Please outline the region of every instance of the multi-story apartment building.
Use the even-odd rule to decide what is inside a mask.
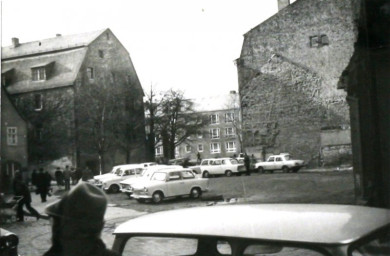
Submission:
[[[145,154],[145,134],[144,123],[143,90],[128,52],[109,28],[103,30],[73,35],[64,35],[58,34],[52,38],[24,43],[20,43],[17,38],[13,38],[11,46],[2,47],[2,83],[18,111],[32,124],[29,130],[29,163],[34,164],[67,158],[76,166],[82,169],[86,165],[96,171],[103,155],[106,170],[113,165],[121,163],[143,161]],[[115,124],[109,123],[114,117],[118,120],[125,120]],[[104,136],[98,142],[96,134],[103,132]],[[100,113],[102,122],[95,117]],[[119,130],[122,125],[126,129]],[[123,135],[124,139],[118,137]]]
[[[239,99],[238,94],[234,91],[216,96],[212,96],[201,98],[197,98],[195,102],[195,110],[200,113],[207,116],[209,120],[209,124],[202,129],[202,132],[189,138],[183,143],[176,148],[176,158],[182,158],[197,159],[199,154],[202,159],[206,158],[223,157],[231,157],[242,152],[241,143],[241,123],[239,103]],[[156,152],[156,156],[162,155],[162,147],[157,147]]]

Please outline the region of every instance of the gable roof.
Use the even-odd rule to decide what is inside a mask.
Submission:
[[[17,58],[26,56],[58,51],[81,47],[87,46],[92,42],[99,36],[108,29],[103,29],[105,30],[100,30],[86,33],[60,36],[55,37],[37,41],[22,43],[18,47],[10,46],[2,47],[2,60]]]

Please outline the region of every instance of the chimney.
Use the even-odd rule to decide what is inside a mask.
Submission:
[[[20,45],[19,40],[18,38],[12,38],[12,46],[15,48],[19,46]]]
[[[290,0],[278,0],[278,11],[279,11],[283,9],[289,5],[290,5]]]
[[[61,37],[63,35],[59,34],[56,34],[56,37]]]

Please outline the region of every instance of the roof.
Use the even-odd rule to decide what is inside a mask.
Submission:
[[[16,47],[10,46],[2,47],[2,60],[36,54],[55,51],[63,50],[78,47],[86,46],[96,39],[100,35],[107,29],[103,29],[105,30],[100,30],[86,33],[69,35],[59,36],[42,40],[24,43],[22,43]]]
[[[7,86],[7,91],[11,94],[28,92],[54,88],[72,85],[76,79],[78,73],[83,60],[87,52],[87,48],[82,48],[61,52],[51,53],[27,58],[23,58],[5,61],[2,61],[1,66],[3,70],[9,70],[14,68],[15,76],[16,80],[9,86]],[[56,62],[46,80],[40,81],[31,81],[29,74],[31,74],[31,68],[48,64]]]
[[[195,111],[200,112],[214,111],[221,110],[225,110],[235,108],[239,109],[239,95],[236,93],[226,92],[228,93],[222,93],[218,95],[208,95],[206,96],[193,99]]]
[[[386,225],[390,225],[390,210],[360,206],[338,205],[293,204],[250,204],[246,205],[230,205],[212,206],[165,211],[146,215],[127,221],[116,228],[114,234],[162,235],[172,234],[176,236],[202,236],[233,237],[268,240],[325,244],[348,244]]]

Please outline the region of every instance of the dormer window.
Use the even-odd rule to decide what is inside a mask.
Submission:
[[[1,75],[1,85],[4,86],[9,86],[12,82],[12,80],[14,69],[13,68],[4,70],[3,71]]]
[[[46,80],[46,68],[44,67],[39,67],[35,68],[32,68],[32,79],[33,81],[37,81]]]
[[[35,66],[31,68],[32,74],[32,81],[42,81],[47,80],[54,64],[54,62],[50,62],[48,63],[40,64]]]

